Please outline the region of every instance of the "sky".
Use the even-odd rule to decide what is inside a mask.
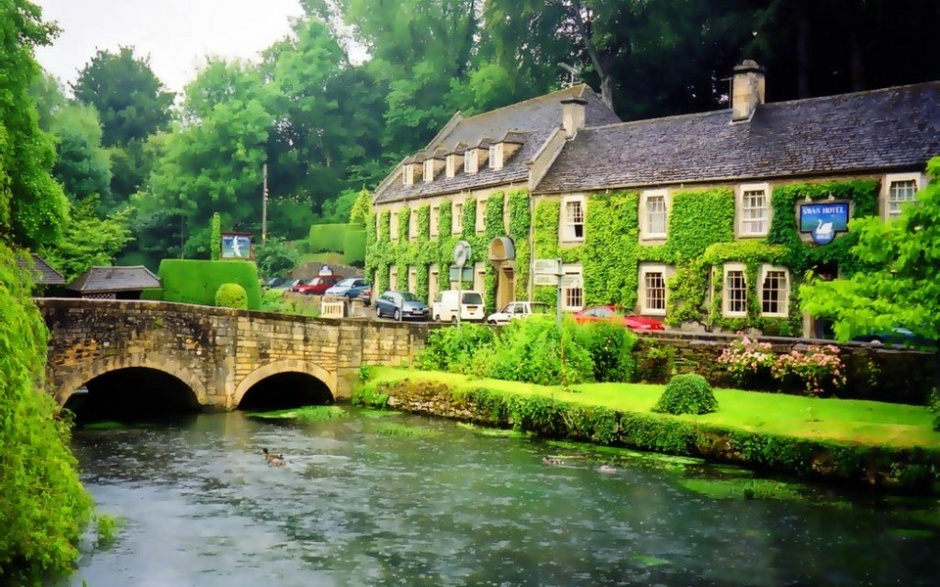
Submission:
[[[137,57],[149,56],[151,69],[170,91],[180,92],[193,79],[207,56],[256,59],[261,51],[290,32],[290,17],[302,16],[299,0],[31,0],[42,8],[44,20],[57,22],[62,31],[51,47],[37,47],[36,57],[44,68],[67,84],[75,81],[79,72],[100,49],[116,52],[119,46],[133,46]]]

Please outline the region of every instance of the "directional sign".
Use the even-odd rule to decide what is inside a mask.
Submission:
[[[536,273],[533,277],[533,281],[535,286],[547,286],[558,287],[558,276],[552,274]]]
[[[566,274],[561,277],[561,287],[566,288],[583,288],[583,276],[579,274]]]
[[[534,272],[537,276],[539,274],[550,275],[558,275],[561,271],[561,265],[560,260],[554,259],[536,259],[534,262]]]

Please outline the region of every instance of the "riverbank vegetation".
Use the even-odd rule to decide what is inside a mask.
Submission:
[[[474,377],[459,374],[384,367],[372,369],[353,400],[357,403],[441,416],[499,428],[510,428],[549,438],[561,438],[672,454],[702,457],[715,462],[727,462],[803,476],[813,476],[901,490],[929,491],[940,483],[940,435],[932,430],[932,414],[927,407],[854,400],[828,399],[727,389],[712,390],[720,408],[714,413],[675,416],[653,412],[665,386],[629,383],[593,383],[549,386]]]

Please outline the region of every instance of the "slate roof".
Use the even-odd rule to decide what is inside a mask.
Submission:
[[[459,142],[474,148],[484,140],[497,141],[509,134],[510,140],[523,142],[522,147],[505,164],[501,170],[492,170],[486,166],[475,174],[464,174],[462,169],[451,179],[442,173],[430,183],[417,178],[413,186],[404,186],[401,175],[402,164],[398,165],[376,190],[374,203],[385,203],[510,183],[528,182],[528,162],[538,151],[555,130],[561,127],[563,119],[562,100],[578,97],[586,99],[585,113],[586,125],[597,126],[621,122],[618,118],[587,85],[582,84],[464,119],[459,112],[427,146],[419,156],[420,160],[439,149],[450,153]]]
[[[106,293],[130,291],[136,291],[161,287],[160,279],[144,266],[122,267],[93,267],[66,286],[66,289],[83,293]]]
[[[660,186],[668,184],[862,172],[895,168],[923,169],[929,157],[940,154],[940,81],[864,92],[759,105],[751,120],[732,124],[730,110],[625,123],[580,130],[574,140],[569,141],[535,190],[540,193],[567,192],[597,189]]]
[[[33,281],[38,285],[64,285],[66,282],[64,276],[51,266],[43,259],[35,254],[31,254],[32,262]],[[17,265],[22,268],[29,268],[29,264],[25,258],[17,256]]]

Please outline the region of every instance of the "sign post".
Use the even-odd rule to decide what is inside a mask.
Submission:
[[[554,286],[556,289],[556,320],[559,327],[561,327],[562,319],[562,295],[561,284],[559,280],[561,273],[561,266],[562,264],[560,259],[536,259],[534,262],[534,285]]]
[[[453,254],[454,261],[458,268],[458,275],[457,326],[460,330],[462,315],[462,294],[463,272],[464,266],[471,256],[472,250],[470,245],[466,240],[461,240],[456,243]]]

